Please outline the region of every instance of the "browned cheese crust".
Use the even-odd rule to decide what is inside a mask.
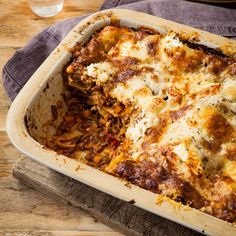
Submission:
[[[108,173],[124,179],[143,188],[162,195],[227,221],[236,222],[236,68],[236,60],[232,57],[196,45],[181,39],[181,35],[172,32],[162,35],[157,31],[143,27],[132,29],[122,27],[106,26],[100,31],[94,34],[86,45],[76,45],[73,50],[71,60],[64,68],[63,75],[65,90],[63,95],[67,108],[67,112],[53,137],[49,137],[45,145],[60,154],[77,159]]]

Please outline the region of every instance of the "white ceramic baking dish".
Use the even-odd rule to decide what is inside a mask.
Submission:
[[[169,21],[143,13],[126,10],[117,10],[113,9],[100,12],[92,15],[84,20],[75,27],[45,61],[34,74],[21,91],[12,104],[7,117],[7,132],[12,143],[23,153],[27,156],[46,165],[51,168],[75,179],[116,197],[126,201],[134,200],[135,205],[153,213],[179,223],[195,230],[211,235],[236,235],[236,227],[232,224],[226,222],[186,206],[180,205],[170,200],[165,199],[151,192],[133,185],[127,186],[126,182],[113,176],[109,175],[91,167],[62,155],[58,155],[54,151],[44,148],[42,144],[45,137],[53,133],[60,119],[52,122],[52,118],[51,106],[60,103],[61,107],[59,111],[60,118],[65,111],[65,107],[61,95],[63,89],[61,72],[64,65],[69,59],[71,55],[68,49],[74,46],[75,42],[86,42],[94,31],[119,19],[121,26],[135,27],[143,25],[155,28],[164,33],[167,29],[171,29],[177,32],[182,32],[192,35],[198,34],[202,43],[212,47],[216,46],[234,49],[236,48],[236,42],[222,37]]]

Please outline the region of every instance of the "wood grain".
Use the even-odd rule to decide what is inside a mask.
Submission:
[[[0,131],[0,186],[2,181],[1,177],[7,177],[12,174],[11,173],[12,168],[16,160],[21,156],[20,152],[13,147],[8,138],[5,131]],[[2,197],[0,193],[0,198]]]
[[[76,17],[97,11],[103,1],[101,0],[66,0],[64,6],[63,10],[57,15],[53,17],[49,18],[42,18],[34,14],[31,10],[29,6],[28,1],[24,0],[11,1],[5,0],[1,0],[0,3],[1,14],[0,15],[0,21],[1,25],[0,30],[0,47],[20,47],[24,46],[27,41],[34,35],[39,32],[44,28],[60,20],[69,18]]]
[[[57,235],[57,231],[75,231],[112,232],[110,228],[96,221],[84,213],[72,207],[67,206],[40,193],[14,179],[11,175],[12,168],[16,160],[19,160],[20,154],[11,144],[4,131],[0,131],[0,204],[0,235],[7,235],[17,231],[21,231],[22,235],[33,230],[56,231],[51,235]]]
[[[55,199],[62,200],[76,207],[80,208],[96,217],[100,221],[127,235],[153,235],[168,236],[177,235],[185,236],[192,235],[194,236],[199,234],[187,228],[141,209],[134,206],[129,202],[125,202],[94,189],[86,185],[52,170],[45,166],[37,162],[24,157],[18,162],[13,170],[13,175],[25,183],[46,194],[53,197]]]
[[[48,231],[43,230],[39,230],[35,231],[36,230],[30,231],[12,230],[0,230],[0,235],[7,236],[43,236],[41,235],[48,236],[121,236],[121,234],[120,233],[112,232],[102,232],[95,231],[97,232],[91,231],[80,231],[82,232],[76,231],[60,231],[46,230]]]
[[[111,232],[111,229],[94,220],[94,219],[72,207],[63,204],[54,199],[49,198],[27,186],[16,181],[11,180],[10,177],[5,177],[0,181],[0,186],[4,194],[1,194],[0,225],[0,230],[8,230],[6,229],[15,230],[37,230],[74,231],[102,231]]]

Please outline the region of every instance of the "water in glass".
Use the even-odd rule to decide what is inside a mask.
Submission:
[[[65,0],[29,0],[29,3],[31,8],[33,12],[39,16],[44,17],[50,17],[55,15],[61,11],[63,7],[64,1]]]

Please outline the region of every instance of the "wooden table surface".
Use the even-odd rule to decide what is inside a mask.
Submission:
[[[21,154],[13,147],[8,138],[6,133],[5,124],[6,115],[10,105],[10,102],[3,89],[1,82],[0,89],[0,235],[4,235],[8,236],[13,235],[17,236],[40,235],[48,235],[52,236],[57,235],[61,236],[92,235],[112,235],[116,236],[121,234],[115,232],[110,228],[98,222],[89,216],[77,209],[65,205],[38,192],[14,179],[11,174],[12,167]],[[16,0],[12,1],[6,0],[0,0],[0,69],[2,72],[2,67],[15,51],[23,47],[30,38],[47,26],[56,22],[59,20],[78,16],[97,11],[104,0],[65,0],[65,4],[63,10],[57,16],[50,18],[41,18],[32,13],[26,0]]]

